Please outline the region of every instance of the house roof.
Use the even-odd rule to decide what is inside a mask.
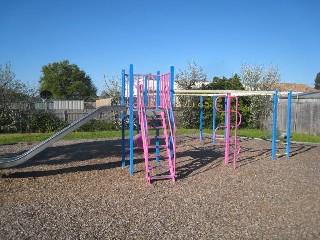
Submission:
[[[294,92],[316,92],[319,90],[306,86],[308,85],[296,83],[275,83],[275,90],[282,91],[288,91],[290,90]]]

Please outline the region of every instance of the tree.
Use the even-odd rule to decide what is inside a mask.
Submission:
[[[195,89],[201,87],[201,83],[207,82],[207,74],[205,73],[204,72],[202,67],[198,66],[198,64],[194,61],[190,62],[188,62],[188,66],[184,69],[183,70],[179,69],[179,73],[177,73],[175,77],[175,81],[177,84],[179,89],[186,90]]]
[[[245,90],[241,83],[239,75],[236,74],[230,78],[222,77],[223,78],[214,77],[212,82],[202,87],[202,89],[207,90]],[[250,115],[250,108],[249,110],[250,103],[250,99],[246,97],[238,97],[238,110],[242,116],[242,120],[241,127],[246,127],[251,124],[248,120]],[[211,109],[213,108],[213,101],[212,97],[205,97],[204,102],[204,106],[206,110],[204,116],[205,126],[211,127],[212,123],[212,113]],[[216,119],[218,125],[224,125],[224,114],[217,113]],[[218,102],[218,109],[224,109],[224,105],[220,99]],[[231,106],[234,106],[234,99]],[[234,117],[233,113],[231,117]]]
[[[203,83],[207,82],[207,74],[204,72],[202,67],[198,66],[196,62],[192,61],[193,62],[188,62],[188,66],[184,69],[179,71],[175,77],[175,81],[178,85],[178,89],[184,90],[197,89],[201,89]],[[183,127],[189,128],[193,128],[199,125],[199,107],[198,105],[199,101],[199,97],[183,96],[178,96],[177,102],[183,109],[181,113],[181,123]]]
[[[320,72],[316,75],[315,82],[315,89],[320,90]]]
[[[244,88],[242,84],[241,83],[240,78],[236,73],[233,77],[229,78],[223,77],[224,78],[214,77],[212,82],[205,86],[204,87],[203,89],[214,90],[244,90]]]
[[[11,63],[9,62],[4,65],[4,66],[0,64],[0,106],[3,107],[7,107],[11,104],[15,102],[27,101],[29,99],[32,94],[25,84],[24,84],[19,80],[17,80],[15,74],[11,70]]]
[[[34,97],[34,93],[32,89],[28,87],[19,80],[17,80],[15,75],[11,68],[11,63],[7,63],[3,65],[0,64],[0,132],[22,132],[26,131],[27,127],[30,108],[30,101]]]
[[[39,81],[40,85],[39,92],[50,91],[55,99],[82,99],[87,100],[97,98],[96,94],[97,90],[93,84],[91,78],[82,70],[75,64],[70,64],[68,60],[63,60],[63,61],[51,63],[42,67],[42,75]]]
[[[241,67],[241,71],[240,78],[242,83],[245,88],[245,89],[255,91],[263,91],[274,90],[275,86],[275,82],[276,83],[280,81],[280,74],[278,69],[275,65],[271,64],[267,70],[263,65],[242,65]]]
[[[114,76],[112,77],[108,77],[104,75],[105,88],[101,93],[101,97],[105,97],[112,98],[112,104],[116,105],[120,105],[121,99],[121,80],[118,78]]]
[[[275,65],[270,65],[267,69],[262,65],[242,65],[241,70],[240,78],[242,83],[247,90],[258,91],[263,91],[274,90],[276,83],[280,81],[280,74],[278,69]],[[272,98],[269,96],[252,96],[251,99],[250,109],[251,115],[251,120],[253,127],[258,128],[264,128],[269,127],[267,121],[270,117],[272,110]]]

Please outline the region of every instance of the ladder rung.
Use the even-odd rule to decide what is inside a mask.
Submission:
[[[164,168],[168,169],[171,167],[168,165],[158,165],[156,166],[151,166],[150,165],[149,170],[160,168]]]
[[[163,139],[167,138],[163,135],[158,135],[160,136],[149,136],[149,139]]]
[[[164,159],[168,159],[168,157],[167,156],[159,155],[157,156],[153,154],[149,155],[148,159],[151,160],[158,159],[156,158],[163,160]]]
[[[168,179],[172,179],[172,176],[170,175],[163,175],[159,176],[151,176],[150,179],[153,180]]]
[[[161,126],[156,126],[154,127],[150,127],[149,130],[159,129],[163,129],[165,127]]]
[[[154,117],[152,118],[147,118],[147,120],[152,121],[153,120],[157,120],[158,121],[162,120],[162,118]]]
[[[164,148],[168,147],[165,145],[160,145],[158,146],[152,145],[154,146],[148,146],[149,149]]]

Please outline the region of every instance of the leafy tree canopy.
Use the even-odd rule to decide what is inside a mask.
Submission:
[[[178,85],[179,90],[180,89],[187,90],[193,89],[200,88],[202,83],[207,81],[207,74],[205,73],[204,72],[202,67],[198,66],[198,64],[194,61],[190,62],[188,62],[188,66],[184,69],[183,70],[179,69],[179,73],[177,73],[175,77],[175,81]]]
[[[244,88],[240,81],[240,77],[236,74],[232,77],[230,78],[222,77],[224,78],[214,77],[212,82],[207,85],[203,86],[203,89],[210,90],[244,90]]]
[[[17,80],[15,75],[13,71],[11,69],[11,63],[7,63],[3,65],[0,64],[0,103],[2,107],[4,107],[8,106],[12,103],[18,103],[16,102],[26,101],[30,99],[30,97],[33,97],[33,93],[31,89],[30,89],[24,84],[19,80]]]
[[[274,90],[274,84],[280,81],[280,73],[278,69],[275,65],[271,64],[267,69],[262,65],[242,65],[241,68],[241,73],[240,75],[241,81],[243,85],[247,90],[260,91]]]
[[[270,65],[267,69],[262,65],[242,65],[240,77],[243,85],[247,90],[262,91],[274,90],[276,83],[280,81],[280,73],[278,69],[275,65]],[[251,115],[251,120],[253,127],[258,128],[270,128],[271,114],[273,105],[271,96],[252,96],[251,99],[250,109]]]
[[[121,101],[121,81],[119,78],[112,76],[114,77],[108,77],[104,75],[105,88],[104,89],[101,93],[101,97],[113,98],[112,99],[112,104],[119,105]]]
[[[315,82],[315,89],[320,90],[320,72],[316,75]]]
[[[42,67],[42,75],[39,81],[40,85],[39,92],[50,91],[54,99],[66,99],[70,100],[75,99],[82,99],[87,100],[97,98],[96,94],[97,90],[93,84],[91,78],[82,70],[75,64],[70,64],[68,60],[63,60],[63,61],[51,63]]]

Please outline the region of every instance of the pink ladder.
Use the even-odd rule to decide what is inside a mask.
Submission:
[[[171,126],[172,125],[169,120],[168,109],[148,109],[144,106],[143,101],[141,96],[139,102],[139,121],[141,129],[141,133],[143,145],[145,165],[146,177],[146,181],[150,184],[152,180],[167,179],[172,179],[173,182],[175,182],[175,143],[171,146],[172,141],[171,140],[172,137]],[[155,130],[159,134],[151,135],[151,129]],[[168,132],[167,125],[169,126],[169,136]],[[160,172],[162,168],[164,171]],[[156,172],[156,174],[152,173]]]

